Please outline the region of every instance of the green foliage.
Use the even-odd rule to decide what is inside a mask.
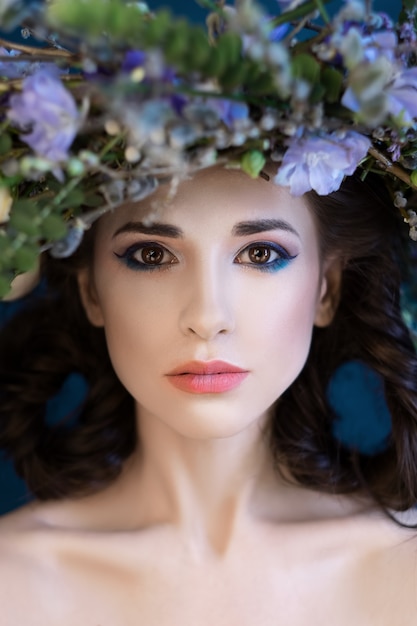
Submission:
[[[228,91],[232,90],[246,82],[247,71],[246,73],[247,65],[242,62],[230,67],[223,73],[219,79],[219,83],[221,87]]]
[[[154,19],[147,21],[146,28],[143,28],[141,32],[141,41],[145,47],[150,47],[160,45],[166,38],[172,25],[173,19],[171,12],[165,9],[157,13]]]
[[[47,16],[52,27],[63,28],[77,36],[87,35],[91,39],[101,39],[104,32],[110,39],[121,41],[126,38],[130,38],[139,30],[144,19],[143,15],[136,3],[127,3],[123,0],[108,0],[104,2],[100,0],[55,0],[49,5]]]
[[[241,61],[242,51],[242,45],[241,38],[235,33],[231,32],[227,32],[220,37],[219,38],[217,44],[217,48],[221,55],[225,58],[225,62],[228,67],[236,65]]]
[[[61,217],[55,214],[51,214],[45,218],[42,222],[41,227],[41,233],[44,238],[55,241],[64,237],[67,232],[67,228]]]
[[[35,244],[27,243],[17,250],[16,250],[13,261],[15,270],[20,273],[26,272],[31,270],[35,267],[39,253],[39,249]]]
[[[41,233],[40,228],[41,219],[39,213],[37,205],[29,200],[21,200],[14,203],[10,218],[8,225],[12,228],[28,237],[39,237]]]
[[[252,178],[257,178],[259,174],[264,166],[266,161],[264,154],[258,150],[249,150],[243,154],[240,161],[240,165],[243,171],[244,171]]]
[[[412,11],[416,9],[416,0],[402,0],[402,6],[404,10],[408,11]]]
[[[0,274],[0,299],[4,297],[9,293],[11,289],[10,284],[11,280],[8,279],[4,276]]]
[[[335,69],[331,67],[325,67],[321,73],[321,82],[325,89],[325,97],[328,103],[335,103],[339,101],[340,95],[342,90],[343,82],[343,77],[341,73]]]
[[[12,140],[11,135],[5,132],[0,135],[0,155],[4,155],[8,153],[11,150],[12,146]]]
[[[164,52],[168,63],[176,64],[180,62],[184,59],[185,55],[190,56],[189,44],[188,29],[186,20],[178,20],[169,31],[164,44]]]
[[[216,77],[225,73],[227,69],[227,60],[222,54],[218,46],[213,46],[211,50],[210,56],[202,69],[205,75],[209,77]]]
[[[312,85],[314,85],[318,83],[320,75],[320,65],[316,59],[312,55],[305,53],[301,53],[294,57],[292,61],[292,72],[294,77],[305,80]]]
[[[201,29],[194,29],[189,33],[188,42],[188,46],[187,67],[191,70],[198,70],[203,67],[208,61],[211,51],[205,32]]]
[[[310,0],[301,4],[301,5],[290,11],[287,11],[276,18],[272,22],[274,26],[277,26],[286,23],[290,23],[302,19],[315,12],[319,7],[323,12],[324,5],[328,4],[333,0],[320,0],[320,3],[316,0]]]
[[[77,187],[77,188],[73,189],[66,194],[62,198],[59,203],[59,210],[70,209],[74,209],[80,207],[84,203],[85,195],[81,188]]]

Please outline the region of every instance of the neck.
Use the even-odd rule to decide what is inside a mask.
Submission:
[[[79,500],[69,500],[66,506],[50,504],[39,519],[43,524],[95,531],[139,531],[160,527],[175,528],[182,536],[182,545],[187,545],[198,560],[212,554],[221,555],[226,553],[236,539],[245,537],[248,526],[256,524],[290,524],[350,516],[370,508],[367,500],[331,496],[301,487],[283,479],[274,467],[265,432],[266,415],[239,433],[229,437],[203,440],[184,437],[150,414],[142,410],[138,422],[139,445],[136,452],[127,460],[123,471],[119,478],[103,491]]]
[[[264,484],[272,470],[268,448],[262,429],[265,420],[260,420],[234,436],[220,439],[198,440],[182,436],[159,420],[143,411],[138,422],[140,449],[137,460],[140,466],[140,491],[145,494],[148,514],[170,521],[180,527],[188,538],[193,537],[196,543],[208,543],[215,551],[223,551],[233,535],[236,528],[244,519],[256,514],[254,507],[254,495],[259,495],[259,486]]]

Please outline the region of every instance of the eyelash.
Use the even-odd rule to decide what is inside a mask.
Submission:
[[[128,268],[138,271],[160,271],[168,269],[173,265],[177,264],[176,257],[160,244],[152,242],[147,242],[143,243],[137,243],[128,247],[122,254],[114,253],[117,258],[121,260]],[[260,250],[264,249],[268,255],[267,262],[258,264],[254,262],[237,260],[235,262],[248,268],[252,268],[264,272],[274,272],[282,269],[290,263],[297,255],[292,256],[282,247],[274,243],[261,241],[252,243],[244,248],[236,255],[235,259],[239,258],[246,252],[257,249]],[[162,251],[162,259],[165,254],[171,255],[171,261],[160,263],[147,263],[139,260],[133,256],[140,251],[144,252],[146,249]],[[278,256],[274,260],[270,261],[269,256],[274,253]]]

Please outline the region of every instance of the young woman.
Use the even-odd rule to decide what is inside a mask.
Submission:
[[[272,626],[281,622],[295,626],[315,624],[402,626],[416,624],[416,533],[389,518],[417,501],[417,360],[399,310],[399,278],[394,252],[395,214],[383,204],[378,185],[350,176],[338,191],[323,198],[312,192],[298,198],[268,180],[268,169],[256,181],[239,171],[218,166],[203,170],[181,185],[172,200],[163,186],[141,203],[130,202],[99,219],[75,256],[63,261],[44,257],[42,266],[50,291],[37,306],[12,322],[1,337],[0,370],[2,395],[0,443],[12,457],[38,500],[0,520],[0,595],[3,624],[10,625],[191,626]],[[382,451],[370,457],[341,444],[332,433],[336,418],[326,399],[326,388],[336,367],[349,360],[361,361],[383,376],[393,431]],[[44,405],[73,370],[85,375],[91,388],[76,426],[44,426]]]

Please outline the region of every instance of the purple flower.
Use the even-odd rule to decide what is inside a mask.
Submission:
[[[388,101],[388,111],[395,117],[400,117],[402,123],[406,125],[411,125],[414,119],[417,119],[417,67],[413,67],[402,71],[394,80],[389,87],[387,91]]]
[[[366,122],[375,125],[382,123],[389,113],[396,118],[402,126],[410,126],[417,117],[417,67],[405,69],[395,74],[395,66],[389,66],[381,56],[377,61],[364,67],[362,71],[353,73],[351,78],[352,86],[348,87],[341,100],[343,105],[356,113],[360,112]],[[369,106],[370,112],[366,113]]]
[[[133,70],[138,67],[143,67],[145,63],[146,59],[146,52],[139,50],[131,50],[126,53],[122,65],[122,70],[128,72]]]
[[[282,40],[290,29],[290,25],[286,23],[272,28],[270,32],[268,34],[268,38],[270,42],[278,42]]]
[[[216,112],[223,123],[230,128],[233,128],[248,119],[249,115],[249,109],[246,103],[223,99],[217,99],[213,98],[209,100],[210,108]]]
[[[80,121],[80,116],[73,98],[70,92],[66,90],[59,79],[53,73],[42,70],[23,80],[22,93],[13,95],[10,99],[10,108],[7,115],[10,120],[26,131],[30,131],[20,136],[21,140],[28,144],[36,154],[55,162],[60,162],[67,158],[69,149],[75,137]]]
[[[5,78],[14,79],[20,78],[27,73],[27,69],[30,63],[26,62],[22,62],[0,61],[0,75]],[[9,52],[4,48],[0,46],[0,55],[6,57],[17,57],[21,54],[19,51],[13,50]]]
[[[339,188],[345,176],[353,174],[359,163],[366,155],[371,143],[368,138],[354,131],[334,132],[324,137],[316,135],[309,135],[294,139],[285,153],[282,163],[274,180],[276,184],[290,187],[291,195],[299,196],[313,189],[320,195],[327,195]]]

